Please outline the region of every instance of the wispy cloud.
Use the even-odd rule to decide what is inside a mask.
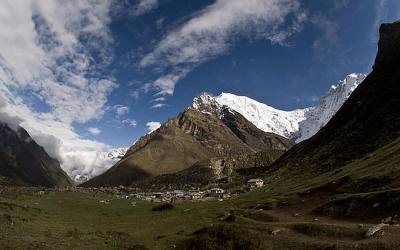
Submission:
[[[321,30],[322,35],[317,38],[312,44],[315,54],[320,61],[324,60],[327,57],[333,52],[331,48],[336,46],[339,40],[339,27],[338,23],[330,19],[323,15],[316,15],[311,18],[311,23]]]
[[[107,100],[107,96],[117,85],[112,78],[102,78],[91,74],[97,67],[101,67],[104,61],[94,61],[90,54],[94,49],[100,53],[107,53],[107,46],[112,39],[109,34],[108,25],[110,21],[108,15],[109,1],[13,1],[4,0],[2,4],[0,15],[2,26],[0,33],[0,81],[11,91],[17,92],[28,89],[34,92],[51,107],[57,119],[67,122],[85,122],[91,119],[101,117],[103,113],[103,107]]]
[[[93,135],[97,135],[101,133],[101,130],[98,128],[92,127],[90,127],[86,130]]]
[[[376,15],[375,14],[374,24],[370,33],[372,35],[370,35],[374,43],[377,41],[379,37],[378,32],[380,25],[385,22],[390,22],[395,21],[400,19],[400,2],[397,0],[379,0],[381,1],[376,1],[375,5],[375,9]]]
[[[167,104],[163,103],[156,103],[152,105],[151,108],[160,108],[168,106]]]
[[[376,40],[378,36],[378,30],[383,21],[384,21],[388,14],[388,1],[386,0],[376,1],[376,15],[373,27],[371,31],[371,36],[375,38],[373,39]]]
[[[137,121],[132,119],[125,119],[121,121],[123,124],[126,124],[134,128],[138,127],[137,126]]]
[[[184,77],[197,66],[205,62],[227,52],[230,48],[239,38],[249,37],[259,39],[265,39],[269,40],[273,43],[284,44],[289,37],[302,29],[302,25],[306,18],[305,14],[302,10],[300,4],[297,0],[219,0],[196,13],[187,21],[180,26],[170,32],[155,46],[154,50],[143,57],[140,63],[141,67],[154,67],[165,73],[155,80],[151,86],[160,95],[172,95],[177,82]]]
[[[114,105],[113,109],[115,110],[117,117],[119,117],[123,116],[129,112],[129,108],[128,106],[120,105]]]
[[[145,14],[159,7],[159,0],[137,0],[133,2],[129,0],[118,0],[114,2],[118,4],[112,9],[113,13],[113,16],[130,16],[137,17]]]
[[[324,42],[333,43],[337,41],[338,39],[338,33],[339,27],[337,23],[327,18],[322,15],[318,15],[313,17],[311,21],[312,23],[323,31],[323,38],[317,41]]]
[[[134,15],[141,15],[150,11],[158,7],[159,1],[157,0],[139,0],[137,4],[135,5],[133,9]]]

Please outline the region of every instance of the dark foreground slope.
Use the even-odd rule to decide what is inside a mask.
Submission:
[[[37,186],[48,187],[53,187],[70,186],[73,184],[71,180],[61,168],[59,162],[48,155],[43,148],[36,143],[23,128],[20,127],[15,131],[5,124],[1,123],[0,126],[0,184],[7,185]]]
[[[238,113],[232,113],[228,116],[222,119],[212,114],[204,113],[190,108],[177,117],[169,120],[157,130],[143,137],[130,148],[122,160],[105,173],[86,182],[81,186],[104,186],[129,185],[134,182],[148,178],[165,174],[173,174],[186,169],[199,162],[208,160],[215,157],[221,157],[251,154],[264,150],[286,150],[292,146],[292,142],[280,136],[270,133],[265,133],[257,128]]]

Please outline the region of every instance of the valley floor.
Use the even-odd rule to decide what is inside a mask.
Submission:
[[[238,197],[223,201],[185,202],[175,204],[171,206],[163,206],[159,203],[153,203],[120,199],[108,194],[82,191],[77,192],[48,190],[43,192],[36,190],[15,188],[0,191],[0,249],[212,249],[400,249],[400,227],[395,219],[391,217],[384,228],[371,238],[364,237],[368,228],[380,222],[382,218],[374,217],[368,219],[340,218],[326,215],[326,211],[335,211],[334,205],[327,210],[321,208],[321,204],[328,204],[332,198],[321,196],[294,195],[286,196],[273,195],[266,189],[249,192]],[[397,197],[399,190],[391,190]],[[370,195],[358,194],[358,198]],[[109,199],[108,203],[100,202]]]

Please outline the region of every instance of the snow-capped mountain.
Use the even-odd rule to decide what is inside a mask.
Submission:
[[[115,148],[108,152],[104,152],[102,156],[113,160],[119,160],[123,158],[123,157],[126,153],[128,149],[129,148]]]
[[[367,74],[354,73],[347,76],[344,80],[340,81],[338,85],[333,85],[330,89],[320,100],[318,106],[312,107],[305,111],[305,119],[299,123],[299,131],[292,135],[293,139],[297,142],[308,139],[318,132],[322,127],[326,125],[329,121],[336,113],[340,109],[343,104],[362,81],[366,78]]]
[[[333,86],[320,100],[319,104],[313,107],[288,111],[279,110],[244,96],[238,96],[227,92],[215,97],[206,93],[194,98],[191,108],[208,113],[219,114],[222,106],[226,106],[242,115],[260,129],[266,132],[271,132],[294,140],[297,142],[310,138],[331,119],[340,108],[350,95],[365,78],[367,74],[354,73],[349,75],[337,85]]]

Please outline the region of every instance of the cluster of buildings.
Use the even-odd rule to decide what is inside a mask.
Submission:
[[[213,199],[217,199],[221,200],[231,198],[231,193],[219,187],[214,187],[209,189],[201,191],[199,190],[189,190],[187,191],[183,190],[179,190],[159,192],[123,192],[121,188],[117,190],[119,190],[120,198],[129,198],[138,199],[150,202],[175,202],[187,200],[192,201],[197,201]],[[251,179],[247,181],[247,186],[251,189],[260,188],[264,185],[264,181],[258,178],[256,179]]]
[[[217,199],[219,200],[228,199],[232,197],[230,192],[219,187],[213,187],[208,189],[202,190],[196,189],[185,190],[163,191],[158,191],[154,192],[148,191],[144,191],[134,187],[118,186],[120,187],[106,187],[78,188],[76,187],[67,189],[70,191],[93,192],[97,192],[110,193],[115,195],[119,198],[124,199],[137,199],[150,202],[168,202],[191,201],[197,201]],[[257,178],[253,179],[249,179],[247,182],[247,186],[250,190],[260,188],[264,185],[264,180]],[[103,203],[108,204],[108,201],[104,200],[99,202]],[[45,191],[41,191],[37,194],[41,195]]]
[[[175,202],[187,200],[194,201],[198,201],[212,199],[227,199],[232,196],[222,188],[212,188],[204,191],[196,190],[191,190],[187,191],[183,190],[179,190],[160,192],[149,192],[133,193],[125,195],[120,195],[120,198],[131,198],[138,199],[150,202]]]

